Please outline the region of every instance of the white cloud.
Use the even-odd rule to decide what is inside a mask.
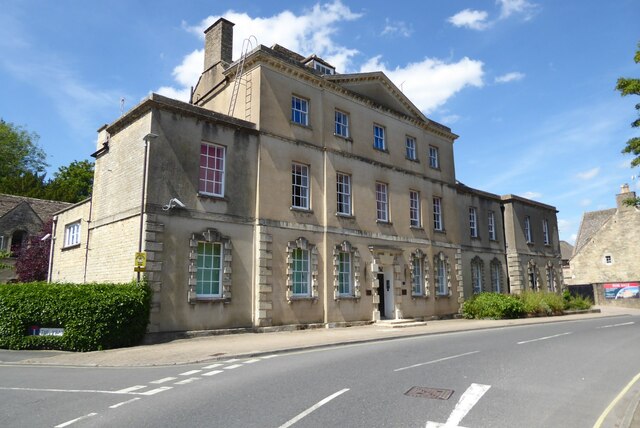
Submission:
[[[438,107],[444,104],[448,99],[467,86],[483,87],[483,62],[465,57],[454,63],[450,63],[434,58],[426,58],[422,61],[417,63],[411,63],[404,67],[398,67],[390,70],[381,60],[381,56],[375,56],[362,65],[360,72],[375,71],[383,71],[399,88],[402,83],[403,91],[416,105],[422,111],[427,115]]]
[[[530,199],[538,199],[542,197],[542,194],[538,192],[528,191],[521,195],[525,198]]]
[[[499,4],[500,8],[500,19],[505,19],[509,17],[514,14],[522,15],[526,21],[532,18],[535,12],[537,5],[530,3],[525,0],[497,0],[497,4]]]
[[[460,120],[460,116],[455,114],[449,114],[451,115],[447,115],[440,118],[439,121],[440,122],[446,125],[451,125],[459,121]]]
[[[586,207],[592,204],[592,200],[588,198],[583,198],[585,199],[580,200],[580,206]]]
[[[446,20],[457,27],[465,27],[470,28],[476,30],[483,30],[489,27],[490,24],[486,21],[489,14],[485,11],[473,10],[469,9],[465,9],[450,17]]]
[[[362,15],[352,11],[339,0],[328,3],[317,3],[310,9],[299,15],[287,10],[270,17],[252,17],[247,14],[229,10],[222,15],[234,24],[233,58],[238,59],[241,55],[243,41],[250,38],[265,46],[279,44],[303,55],[317,54],[334,66],[340,72],[348,71],[354,56],[359,53],[356,49],[350,49],[336,43],[333,38],[337,30],[336,24],[346,21],[354,21]],[[188,54],[172,73],[179,87],[165,86],[159,89],[164,94],[178,94],[188,99],[189,88],[195,84],[203,70],[204,52],[201,48]],[[183,23],[184,29],[204,40],[204,30],[220,18],[220,16],[210,16],[193,26]]]
[[[522,80],[525,76],[525,74],[520,72],[512,72],[499,76],[498,76],[494,79],[495,83],[507,83],[509,82]]]
[[[577,178],[581,179],[582,180],[588,180],[593,178],[598,175],[600,171],[600,167],[595,167],[591,169],[586,171],[584,171],[577,174],[576,173]]]
[[[413,32],[413,30],[410,25],[402,21],[398,21],[392,22],[387,18],[386,20],[385,27],[381,33],[381,35],[389,35],[389,36],[397,34],[404,37],[410,37]]]

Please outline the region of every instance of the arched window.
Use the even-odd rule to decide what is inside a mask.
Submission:
[[[448,258],[444,253],[440,252],[434,258],[434,274],[436,286],[436,294],[439,296],[447,296],[451,295],[450,272],[450,268]]]
[[[483,290],[483,272],[484,264],[482,260],[477,256],[472,259],[471,264],[471,275],[472,289],[474,294],[480,294]]]
[[[429,276],[429,271],[428,264],[426,261],[426,256],[422,250],[418,249],[416,251],[411,253],[409,266],[412,286],[412,296],[416,297],[421,296],[429,296],[429,284],[428,280]]]
[[[493,292],[500,293],[502,292],[502,268],[500,260],[495,259],[491,261],[490,267],[491,285],[491,289]]]
[[[348,241],[343,241],[342,243],[335,246],[333,251],[334,269],[334,299],[339,300],[340,298],[351,297],[360,298],[360,256],[358,250],[351,245]]]

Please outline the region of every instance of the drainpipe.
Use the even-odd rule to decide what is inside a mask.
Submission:
[[[138,252],[142,252],[142,243],[143,235],[144,219],[145,205],[146,183],[147,168],[148,156],[148,151],[149,141],[158,137],[158,135],[151,133],[149,133],[143,137],[144,145],[143,167],[142,178],[141,203],[140,212],[139,233]],[[140,283],[140,272],[137,272],[137,282]]]
[[[83,283],[86,283],[87,271],[88,261],[90,234],[90,230],[92,215],[92,198],[93,200],[92,196],[90,200],[89,213],[87,223],[87,237],[85,245],[85,253],[84,268]]]
[[[55,215],[52,222],[52,232],[50,246],[49,263],[47,277],[47,282],[50,283],[52,277],[53,257],[56,237],[57,223],[58,219]]]
[[[500,206],[501,213],[502,227],[505,259],[505,267],[507,286],[507,290],[510,295],[511,293],[510,282],[510,278],[508,265],[507,246],[506,235],[505,212],[505,207],[503,203]]]

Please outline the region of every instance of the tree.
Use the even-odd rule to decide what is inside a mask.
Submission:
[[[85,199],[91,195],[94,171],[94,164],[86,160],[81,161],[74,161],[68,166],[61,166],[58,171],[54,174],[54,178],[47,185],[46,194],[46,199],[49,199],[74,203]]]
[[[51,242],[50,240],[52,229],[53,220],[50,220],[44,224],[41,232],[37,235],[31,237],[18,253],[15,267],[18,281],[23,282],[44,281],[47,279],[49,263],[50,248]],[[42,240],[48,235],[48,239]]]
[[[11,181],[18,177],[22,177],[30,174],[37,177],[44,174],[45,169],[47,166],[45,153],[37,144],[39,137],[36,133],[30,133],[22,128],[13,124],[0,119],[0,167],[0,193],[6,193],[17,194],[11,186],[16,183]]]
[[[622,96],[633,95],[640,95],[640,79],[636,78],[619,78],[616,85],[616,89],[620,92]],[[634,167],[640,166],[640,137],[633,137],[628,140],[625,147],[622,151],[622,153],[631,154],[636,157],[631,161],[631,166]],[[640,206],[640,198],[630,198],[624,202],[626,204]],[[638,49],[635,54],[634,59],[635,63],[640,63],[640,41],[638,44]],[[631,123],[631,127],[640,128],[640,117]],[[635,107],[640,115],[640,102]]]

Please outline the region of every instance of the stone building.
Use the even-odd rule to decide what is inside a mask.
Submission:
[[[635,198],[636,194],[626,184],[621,187],[620,193],[616,195],[616,208],[584,213],[577,237],[573,255],[570,261],[571,276],[566,279],[566,283],[572,285],[617,283],[618,284],[640,282],[640,248],[638,244],[640,240],[640,208],[626,205],[623,201],[630,198]]]
[[[423,318],[456,314],[465,298],[483,290],[510,291],[505,241],[520,239],[515,231],[504,234],[505,223],[517,228],[521,221],[503,217],[524,214],[538,221],[548,218],[549,245],[528,246],[514,265],[535,258],[535,267],[552,263],[559,277],[560,267],[555,208],[517,197],[504,198],[464,186],[456,181],[453,144],[457,136],[447,127],[429,119],[381,72],[338,74],[332,66],[317,56],[304,57],[281,46],[258,46],[234,62],[231,56],[233,24],[222,18],[205,31],[205,67],[188,104],[153,94],[119,119],[99,130],[92,198],[57,215],[51,281],[131,281],[136,251],[146,253],[146,276],[154,291],[150,332],[296,324],[339,324],[398,318]],[[523,280],[515,276],[519,289],[526,288]]]
[[[45,223],[51,219],[54,213],[72,205],[65,202],[54,201],[4,194],[0,194],[0,251],[8,251],[14,254],[18,252],[28,240],[32,236],[40,233]],[[0,270],[0,283],[7,282],[15,277],[15,273],[12,269]],[[8,264],[13,265],[15,260],[9,258]]]

